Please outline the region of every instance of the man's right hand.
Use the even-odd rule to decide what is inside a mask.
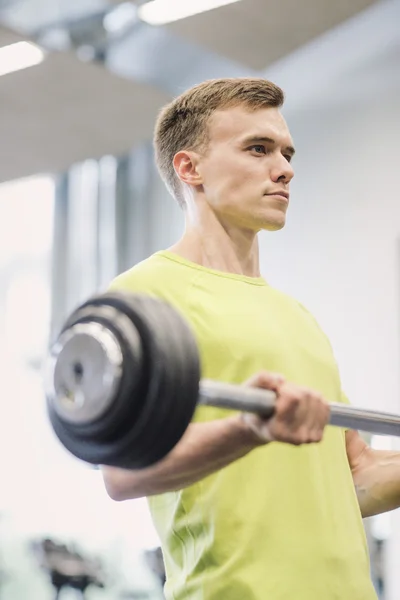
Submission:
[[[282,375],[266,372],[259,372],[247,381],[244,385],[266,389],[275,391],[277,396],[275,412],[272,418],[266,420],[254,414],[243,413],[241,417],[255,436],[257,443],[262,444],[277,441],[298,445],[318,442],[322,440],[325,427],[329,420],[330,412],[329,405],[319,393],[307,388],[288,383]]]

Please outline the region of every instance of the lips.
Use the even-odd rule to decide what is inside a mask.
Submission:
[[[289,193],[283,190],[275,190],[277,191],[270,192],[264,195],[271,196],[279,196],[287,200],[289,200]]]

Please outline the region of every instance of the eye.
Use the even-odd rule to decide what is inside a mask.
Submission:
[[[288,163],[291,163],[293,157],[291,156],[293,155],[284,155],[284,156]]]
[[[250,150],[254,150],[257,154],[266,154],[266,149],[264,145],[260,145],[258,144],[250,147]]]

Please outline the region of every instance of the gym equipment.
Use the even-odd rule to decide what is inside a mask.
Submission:
[[[77,458],[95,465],[106,465],[137,469],[152,465],[167,455],[182,437],[194,414],[197,405],[202,404],[234,410],[258,413],[266,419],[273,415],[276,397],[275,392],[201,379],[200,359],[194,335],[185,319],[171,306],[163,301],[146,295],[112,292],[95,296],[78,307],[66,321],[49,354],[46,371],[46,391],[48,415],[53,428],[61,443]],[[331,403],[330,408],[330,425],[366,431],[379,434],[400,436],[400,416]]]

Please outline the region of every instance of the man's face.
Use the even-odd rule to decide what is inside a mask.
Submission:
[[[277,108],[266,108],[250,111],[244,106],[214,112],[209,122],[209,143],[205,155],[200,157],[197,171],[201,174],[206,201],[224,224],[254,230],[278,230],[284,226],[288,204],[289,184],[294,174],[290,161],[294,152],[292,139],[285,121]]]

